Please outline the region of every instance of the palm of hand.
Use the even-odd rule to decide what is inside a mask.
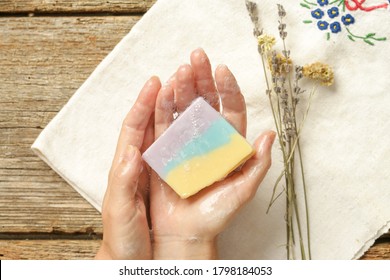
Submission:
[[[246,163],[241,170],[221,181],[217,182],[189,198],[182,199],[154,173],[151,179],[151,217],[155,242],[177,239],[186,240],[200,240],[211,241],[223,230],[239,208],[254,196],[258,185],[263,178],[269,167],[270,159],[266,157],[260,157],[258,153]],[[214,82],[209,61],[203,50],[195,50],[191,56],[191,65],[185,65],[180,67],[171,83],[160,90],[156,103],[155,118],[155,140],[160,136],[173,120],[172,114],[175,108],[180,114],[197,96],[203,96],[214,108],[219,109],[218,99],[222,101],[223,115],[242,135],[246,135],[246,108],[244,99],[234,77],[226,66],[219,66],[216,70]],[[173,104],[167,110],[167,104]],[[258,141],[257,146],[262,146]]]

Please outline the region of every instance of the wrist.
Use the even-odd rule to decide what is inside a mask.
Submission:
[[[153,245],[153,258],[156,260],[160,259],[202,260],[212,260],[217,259],[217,243],[216,238],[209,239],[201,238],[195,236],[181,237],[174,237],[170,236],[170,237],[159,238],[155,238]]]
[[[107,248],[105,248],[104,244],[101,244],[97,253],[95,256],[95,260],[111,260],[113,259],[111,255],[108,251]]]

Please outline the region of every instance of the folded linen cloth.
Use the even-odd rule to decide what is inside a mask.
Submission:
[[[260,27],[267,33],[278,35],[278,22],[277,3],[283,4],[286,11],[287,44],[294,62],[301,65],[321,60],[335,69],[335,85],[329,88],[321,88],[314,98],[302,134],[302,145],[306,167],[306,176],[310,209],[312,253],[314,259],[354,259],[362,255],[376,239],[390,228],[390,190],[389,186],[390,154],[388,138],[390,134],[390,103],[388,70],[390,65],[389,29],[390,19],[387,1],[350,1],[314,0],[310,1],[272,0],[258,2]],[[46,126],[31,148],[100,212],[106,186],[107,178],[122,120],[134,102],[143,83],[152,75],[159,75],[163,81],[168,79],[180,64],[188,62],[190,52],[201,45],[206,51],[214,67],[221,63],[227,64],[235,75],[245,96],[248,108],[248,140],[252,142],[263,130],[275,128],[265,92],[265,82],[256,40],[252,33],[253,25],[248,15],[244,0],[188,0],[159,0],[102,62],[52,121]],[[282,259],[286,258],[285,206],[284,199],[280,199],[273,205],[269,214],[265,213],[271,197],[273,185],[282,168],[282,160],[278,146],[274,145],[272,166],[254,200],[244,209],[220,238],[219,247],[221,259]]]

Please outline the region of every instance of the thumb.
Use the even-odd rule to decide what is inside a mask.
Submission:
[[[254,147],[256,151],[255,155],[246,162],[239,173],[235,175],[234,180],[238,182],[242,183],[242,187],[238,189],[237,194],[239,196],[239,200],[242,204],[252,199],[255,195],[260,184],[264,178],[267,172],[271,165],[271,150],[273,143],[275,139],[275,132],[271,131],[267,131],[258,137],[256,141]]]
[[[139,150],[135,147],[129,144],[124,150],[120,156],[119,163],[115,168],[112,173],[111,179],[108,188],[110,199],[111,200],[110,204],[115,205],[119,208],[128,204],[129,203],[134,204],[136,199],[136,194],[138,186],[138,182],[140,174],[142,171],[142,159]]]

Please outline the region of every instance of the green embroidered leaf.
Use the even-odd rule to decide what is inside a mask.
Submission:
[[[307,8],[307,9],[311,9],[310,6],[304,3],[300,3],[301,6]]]
[[[366,38],[370,38],[375,36],[377,34],[375,33],[370,33],[366,35]]]
[[[317,3],[309,2],[308,0],[304,0],[304,2],[308,4],[313,6],[317,6]]]
[[[325,35],[327,35],[327,39],[329,42],[330,38],[330,33],[329,32]]]
[[[304,20],[303,23],[308,24],[312,23],[314,21],[308,20]]]
[[[364,43],[365,42],[370,45],[373,46],[374,46],[374,43],[368,40],[369,39],[364,39]]]
[[[375,38],[375,40],[380,41],[385,41],[388,39],[386,37],[382,37],[380,38]]]
[[[354,38],[352,37],[354,36],[348,35],[348,37],[351,41],[355,42]]]

